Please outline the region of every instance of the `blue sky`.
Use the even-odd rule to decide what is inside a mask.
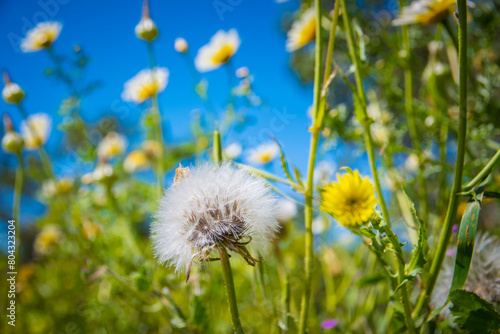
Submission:
[[[226,138],[226,143],[239,140],[246,144],[246,148],[269,140],[267,134],[271,133],[279,140],[286,152],[289,160],[305,174],[309,144],[307,109],[312,104],[312,84],[303,85],[289,67],[289,55],[285,49],[286,33],[280,28],[283,16],[298,9],[299,1],[276,3],[271,1],[227,0],[207,1],[170,1],[150,0],[151,13],[160,30],[160,36],[154,44],[158,65],[170,69],[169,83],[160,98],[163,118],[167,120],[172,131],[171,139],[183,142],[192,138],[189,125],[193,111],[204,106],[193,90],[194,82],[186,63],[173,47],[175,38],[182,37],[189,41],[191,57],[219,30],[237,29],[241,39],[241,46],[232,61],[234,68],[247,66],[255,78],[255,90],[267,102],[268,107],[254,108],[249,112],[257,119],[239,135]],[[18,47],[20,40],[30,28],[39,22],[49,20],[62,22],[63,26],[61,34],[53,47],[58,54],[69,54],[75,45],[80,45],[91,58],[85,78],[89,81],[100,81],[102,86],[83,100],[81,117],[88,122],[96,122],[99,118],[125,106],[126,114],[118,118],[130,139],[131,150],[143,136],[139,119],[144,107],[124,103],[120,97],[124,83],[142,69],[149,67],[145,42],[136,38],[134,28],[141,16],[142,0],[103,1],[51,0],[29,1],[0,0],[0,68],[8,70],[13,80],[22,86],[26,92],[25,106],[29,113],[44,112],[54,117],[53,130],[47,146],[49,153],[61,154],[62,133],[55,129],[62,118],[56,113],[60,103],[68,94],[65,87],[45,75],[44,70],[52,64],[46,52],[23,54]],[[202,75],[209,81],[209,95],[219,111],[226,105],[228,93],[228,80],[226,71],[222,68]],[[347,161],[339,161],[339,157],[350,159],[343,151],[341,144],[336,150],[327,153],[325,159],[335,161],[337,166],[345,165]],[[17,129],[21,120],[15,108],[0,101],[0,112],[10,114]],[[63,171],[78,174],[91,168],[77,163],[64,164]],[[367,163],[359,164],[360,156],[355,156],[356,166],[362,173],[369,174]],[[4,162],[14,166],[15,158],[2,152],[0,158]],[[0,192],[3,203],[11,203],[11,192]],[[282,176],[278,161],[272,168]]]

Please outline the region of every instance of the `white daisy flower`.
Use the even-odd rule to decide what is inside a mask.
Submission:
[[[51,129],[51,118],[48,114],[42,113],[37,113],[29,116],[27,120],[22,122],[20,128],[22,137],[23,137],[26,149],[30,150],[34,150],[40,147],[45,144],[48,139]]]
[[[469,272],[467,280],[464,286],[465,290],[475,293],[480,297],[498,306],[500,303],[500,259],[498,255],[500,252],[500,238],[479,231],[476,236],[476,241]],[[440,307],[446,302],[453,278],[456,253],[456,246],[448,252],[441,270],[438,277],[434,291],[431,298],[431,305],[435,307]],[[449,315],[449,309],[448,307],[441,312],[445,315]]]
[[[129,101],[137,103],[141,103],[163,91],[167,85],[169,73],[168,68],[155,68],[152,70],[148,69],[142,70],[135,76],[126,82],[124,86],[124,90],[121,97],[126,101]]]
[[[129,153],[125,159],[123,164],[125,172],[132,173],[149,168],[151,165],[150,161],[147,155],[144,151],[140,150],[136,150]]]
[[[37,236],[34,243],[34,250],[35,254],[40,255],[44,255],[48,254],[52,252],[55,245],[59,242],[62,237],[62,233],[60,227],[52,224],[44,226]]]
[[[279,154],[279,148],[276,143],[272,142],[268,142],[260,145],[249,152],[248,159],[251,163],[262,165],[267,164],[274,160]]]
[[[174,48],[177,52],[182,53],[186,53],[188,50],[188,46],[189,48],[187,41],[183,38],[176,38],[175,42],[174,43]]]
[[[226,159],[231,160],[237,159],[241,154],[242,152],[242,147],[240,143],[236,142],[234,142],[226,147],[223,152],[223,155]]]
[[[222,65],[228,62],[237,51],[240,45],[240,39],[238,33],[235,29],[232,29],[227,32],[220,30],[211,38],[208,44],[200,48],[195,59],[195,66],[199,72],[207,72],[218,68]]]
[[[303,47],[309,43],[315,40],[316,30],[316,12],[315,8],[310,8],[300,15],[300,18],[293,23],[291,28],[287,34],[286,49],[289,53],[297,50]]]
[[[21,42],[21,50],[26,53],[29,52],[35,52],[44,49],[50,48],[52,44],[58,37],[62,28],[62,24],[58,22],[42,22],[37,24],[34,28],[28,31],[26,36]]]
[[[394,25],[404,25],[418,23],[425,25],[430,24],[435,24],[440,22],[448,16],[456,7],[456,0],[415,0],[410,5],[403,8],[400,15],[391,23]]]
[[[124,152],[127,145],[127,141],[125,137],[117,133],[112,131],[107,134],[100,142],[97,147],[97,152],[98,158],[102,161],[106,161],[111,158]]]
[[[206,165],[192,169],[178,167],[173,185],[165,193],[159,204],[151,230],[155,255],[159,262],[174,266],[178,272],[186,269],[188,279],[192,262],[197,259],[202,262],[214,260],[209,256],[220,247],[239,254],[252,266],[258,261],[250,255],[245,246],[250,243],[260,253],[266,250],[269,241],[273,239],[279,227],[276,217],[276,201],[263,179],[254,177],[244,170],[236,168],[227,162],[218,166]]]
[[[297,205],[293,202],[289,200],[285,199],[281,199],[278,201],[277,208],[277,218],[279,222],[284,223],[288,222],[295,218],[298,212],[298,210]]]

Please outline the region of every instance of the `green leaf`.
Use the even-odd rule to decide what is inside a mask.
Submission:
[[[460,289],[463,287],[467,279],[470,265],[473,253],[477,228],[479,212],[480,210],[480,200],[474,200],[474,201],[467,203],[462,219],[459,232],[455,265],[453,278],[451,288],[451,290]]]
[[[293,166],[294,170],[295,177],[297,181],[297,182],[300,186],[304,186],[304,185],[302,181],[302,176],[300,172],[297,168],[298,167]]]
[[[195,326],[200,329],[202,329],[206,323],[207,318],[208,320],[207,310],[205,306],[203,304],[199,296],[197,295],[193,295],[191,299],[190,312],[190,317],[189,322]]]
[[[418,235],[417,242],[414,247],[412,252],[412,256],[410,262],[406,266],[405,271],[407,275],[413,278],[422,271],[423,267],[426,262],[424,249],[425,249],[427,241],[425,228],[423,222],[418,215],[416,211],[415,206],[407,194],[403,191],[408,203],[409,208],[415,219],[418,223]]]
[[[496,312],[494,306],[490,303],[471,292],[459,289],[450,292],[450,300],[453,305],[449,308],[451,312],[456,318],[453,322],[463,329],[470,330],[472,334],[487,333],[500,329],[500,314]]]
[[[388,278],[387,277],[384,272],[378,272],[380,273],[375,273],[364,277],[357,282],[356,285],[357,288],[362,288],[371,286],[379,283],[380,282],[384,281]]]
[[[287,164],[285,156],[281,146],[274,136],[270,136],[273,141],[275,142],[278,147],[280,151],[280,155],[282,168],[288,180],[294,183],[295,183],[295,181],[292,177],[289,171],[288,164]]]

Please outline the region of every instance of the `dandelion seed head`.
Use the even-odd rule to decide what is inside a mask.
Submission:
[[[26,53],[29,52],[35,52],[44,49],[50,48],[52,44],[58,37],[62,28],[62,24],[58,22],[42,22],[37,24],[34,28],[28,31],[26,36],[21,42],[20,46],[22,51]]]
[[[154,251],[158,261],[175,267],[177,271],[184,271],[194,258],[203,261],[208,259],[214,248],[221,245],[231,250],[231,245],[235,245],[240,241],[251,241],[251,245],[260,252],[265,251],[267,242],[273,238],[279,227],[276,217],[276,201],[263,180],[254,177],[245,171],[234,167],[230,164],[225,163],[219,166],[205,165],[189,170],[181,167],[182,177],[175,182],[165,193],[159,204],[151,230]]]

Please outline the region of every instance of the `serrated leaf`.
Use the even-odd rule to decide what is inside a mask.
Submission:
[[[494,306],[490,303],[471,292],[459,289],[458,289],[451,292],[449,297],[452,304],[453,304],[450,308],[451,313],[456,317],[454,323],[461,327],[462,329],[469,330],[474,334],[487,333],[500,329],[500,314],[496,312]]]
[[[380,272],[379,273],[375,273],[364,277],[357,282],[356,285],[357,288],[362,288],[374,285],[387,279],[387,277],[384,273]]]
[[[275,142],[278,147],[280,152],[280,156],[282,168],[288,180],[294,183],[295,183],[295,181],[292,177],[289,171],[288,164],[287,164],[285,156],[281,146],[278,141],[274,137],[270,135],[271,139]]]
[[[415,206],[407,194],[403,191],[407,201],[409,208],[415,219],[418,223],[418,233],[417,242],[414,247],[412,252],[412,256],[409,263],[407,264],[405,269],[406,275],[414,278],[417,274],[421,272],[426,262],[425,255],[425,249],[427,240],[426,237],[426,233],[423,221],[421,220],[416,211]]]
[[[463,287],[467,279],[474,248],[480,208],[480,200],[475,200],[467,203],[460,226],[458,238],[456,258],[451,290],[460,289]],[[482,200],[482,193],[480,196]]]

